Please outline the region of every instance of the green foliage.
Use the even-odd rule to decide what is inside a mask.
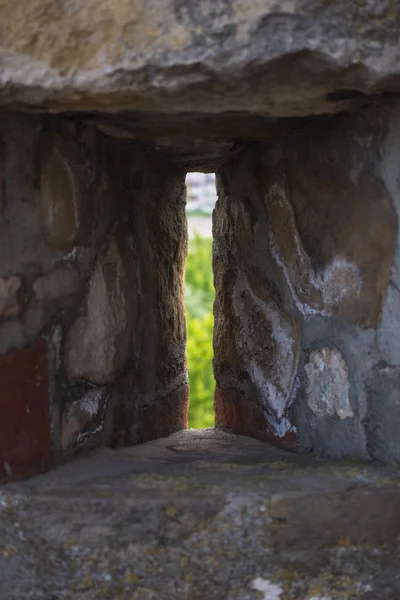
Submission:
[[[187,206],[187,215],[190,217],[211,217],[212,215],[212,210],[199,210],[201,209],[194,210],[190,210],[189,206],[188,208]]]
[[[213,324],[213,310],[214,292],[211,263],[212,259],[212,240],[196,235],[189,243],[189,251],[186,268],[186,294],[187,350],[190,390],[189,427],[197,429],[212,426],[214,422],[213,398],[215,385],[212,367],[213,350],[212,346]]]

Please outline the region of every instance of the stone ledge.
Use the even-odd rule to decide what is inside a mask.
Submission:
[[[386,599],[398,597],[396,570],[399,557],[398,538],[400,531],[400,473],[397,469],[354,462],[323,463],[311,458],[288,453],[251,439],[212,430],[184,431],[167,438],[130,448],[103,450],[21,484],[10,484],[0,488],[0,596],[6,598],[61,598],[98,599],[122,598],[231,599],[240,600],[261,598],[261,579],[266,590],[276,586],[277,599],[308,599],[313,597]]]

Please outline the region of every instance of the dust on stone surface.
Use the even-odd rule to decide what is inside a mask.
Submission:
[[[294,507],[306,490],[310,497],[323,491],[333,498],[338,490],[350,497],[359,488],[369,492],[369,502],[375,503],[374,492],[391,491],[400,481],[399,470],[354,462],[325,464],[309,458],[292,455],[244,437],[243,446],[248,451],[249,469],[242,470],[241,438],[216,431],[214,442],[219,447],[215,464],[201,454],[201,435],[196,450],[194,433],[191,452],[184,450],[164,453],[168,446],[178,448],[180,436],[151,443],[153,453],[142,447],[102,454],[76,462],[73,469],[67,467],[21,484],[2,487],[0,499],[0,590],[11,599],[51,600],[55,598],[93,600],[160,598],[183,600],[260,600],[262,587],[280,593],[280,600],[305,600],[328,597],[332,600],[392,599],[399,594],[398,564],[400,548],[396,538],[386,544],[356,544],[341,523],[345,509],[336,503],[327,522],[341,533],[332,545],[325,530],[321,529],[319,542],[308,538],[302,526],[319,517],[318,504],[304,505],[302,525],[286,513],[297,537],[296,544],[276,545],[285,524],[274,517],[267,500],[273,490],[288,498]],[[189,442],[189,432],[183,432],[180,440]],[[367,527],[361,518],[355,532]],[[108,474],[100,474],[108,462]],[[204,436],[213,444],[213,434]],[[157,463],[155,451],[162,457]]]
[[[163,0],[162,7],[155,1],[133,0],[115,5],[108,0],[80,2],[58,6],[47,0],[34,0],[22,9],[5,2],[1,8],[0,44],[4,66],[0,83],[4,100],[63,110],[109,110],[114,112],[123,109],[147,111],[167,108],[172,112],[200,111],[204,114],[216,113],[222,97],[229,111],[288,116],[335,112],[353,106],[363,93],[397,90],[398,73],[396,67],[398,28],[396,3],[386,2],[377,8],[369,2],[356,6],[330,0],[296,0],[251,2],[220,0],[211,4],[203,0],[200,4],[187,7],[178,0]],[[340,91],[348,89],[349,76],[352,80],[350,99],[340,99]],[[281,76],[290,70],[292,77]],[[339,96],[330,98],[338,90]]]

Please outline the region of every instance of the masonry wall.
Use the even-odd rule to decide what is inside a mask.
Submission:
[[[77,118],[3,114],[0,123],[0,480],[8,480],[37,472],[95,446],[139,443],[186,427],[188,401],[183,286],[187,244],[185,209],[185,171],[162,153],[103,133]],[[400,245],[398,227],[400,204],[398,153],[400,114],[397,109],[372,107],[352,114],[312,119],[276,121],[263,135],[270,142],[248,144],[222,165],[217,174],[218,200],[214,216],[215,331],[214,336],[216,391],[216,425],[291,448],[324,456],[374,458],[387,462],[399,462],[400,384]]]
[[[373,108],[354,114],[283,123],[282,127],[271,131],[271,143],[248,145],[247,149],[220,169],[217,179],[219,197],[214,215],[214,271],[216,292],[214,341],[216,386],[215,408],[217,425],[306,452],[312,451],[322,456],[374,458],[388,462],[400,461],[400,252],[398,228],[400,205],[399,150],[400,114],[397,110]]]
[[[0,479],[10,479],[42,470],[82,450],[101,444],[135,443],[170,433],[186,426],[188,395],[183,297],[183,282],[187,245],[184,171],[170,165],[165,157],[139,150],[134,143],[108,137],[77,120],[3,114],[0,126]]]

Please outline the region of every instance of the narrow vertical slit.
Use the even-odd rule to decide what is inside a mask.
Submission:
[[[213,284],[212,263],[212,213],[216,200],[215,175],[208,173],[188,173],[186,180],[187,188],[187,205],[186,212],[188,221],[189,243],[185,277],[185,297],[187,341],[187,352],[190,392],[189,414],[188,427],[195,429],[210,427],[214,426],[214,392],[215,384],[212,365],[213,353],[212,339],[214,326],[213,307],[215,292]]]

